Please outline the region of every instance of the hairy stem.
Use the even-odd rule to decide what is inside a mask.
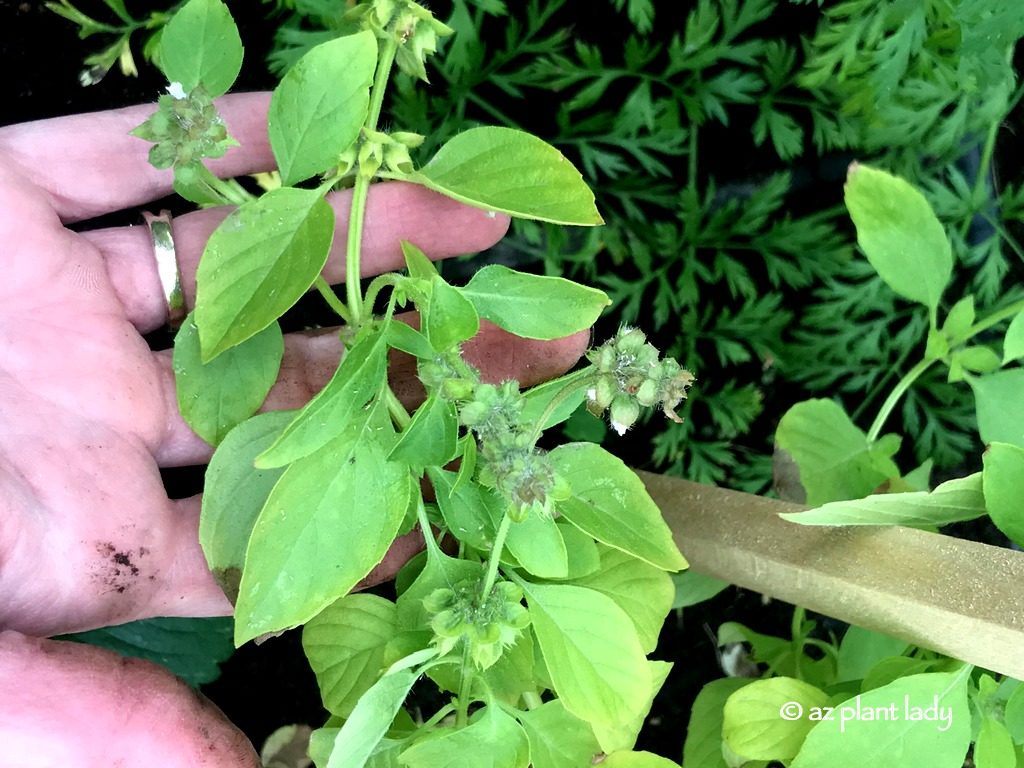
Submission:
[[[902,396],[923,373],[938,360],[926,358],[920,361],[906,374],[900,380],[883,403],[877,416],[868,431],[867,439],[870,444],[877,439],[888,417]]]
[[[463,651],[460,672],[460,681],[457,699],[456,716],[456,728],[462,728],[467,724],[468,716],[469,701],[474,674],[470,657],[470,647],[468,637],[463,637]]]
[[[340,316],[344,322],[351,323],[351,317],[344,303],[340,300],[326,280],[322,276],[318,276],[314,284],[316,288],[334,312]]]
[[[506,513],[502,517],[488,561],[486,574],[481,592],[481,601],[486,600],[493,588],[497,575],[498,567],[506,538],[512,523],[511,517]]]

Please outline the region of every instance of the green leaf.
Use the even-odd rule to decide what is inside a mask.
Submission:
[[[934,312],[944,289],[951,278],[953,261],[950,243],[942,226],[925,197],[905,180],[876,169],[854,163],[850,168],[845,190],[845,202],[856,227],[858,242],[872,265],[886,283],[900,296],[926,305]]]
[[[1007,330],[1004,340],[1004,348],[1002,361],[1004,365],[1012,361],[1024,358],[1024,311],[1014,317]]]
[[[260,332],[298,301],[313,283],[325,265],[333,236],[335,213],[316,190],[278,188],[232,212],[211,235],[198,268],[195,319],[199,331],[204,362]]]
[[[528,573],[541,578],[561,579],[568,577],[568,556],[560,528],[551,517],[531,514],[521,522],[513,522],[506,537],[506,545],[510,553]],[[491,521],[495,527],[500,524],[500,514]],[[503,509],[492,506],[490,509],[503,512]]]
[[[679,573],[670,576],[674,586],[675,594],[671,609],[680,609],[699,604],[714,597],[730,586],[729,582],[699,573],[690,569]]]
[[[672,534],[640,479],[620,460],[598,446],[586,443],[574,443],[557,447],[549,455],[553,467],[570,485],[574,497],[557,503],[558,510],[568,521],[602,543],[623,551],[665,570],[676,571],[687,567],[686,562],[673,541]]]
[[[326,768],[364,768],[373,752],[386,733],[419,674],[416,669],[403,669],[386,675],[376,682],[358,701],[351,714],[336,735]]]
[[[975,319],[974,295],[968,295],[957,302],[950,310],[944,321],[942,328],[946,339],[956,343],[966,339],[969,330]]]
[[[434,350],[426,338],[421,333],[402,322],[395,320],[388,325],[386,336],[388,346],[399,350],[418,358],[431,359],[435,356]]]
[[[878,662],[885,658],[902,655],[910,646],[906,641],[856,626],[850,626],[844,635],[839,647],[838,654],[836,683],[863,679]]]
[[[840,705],[831,720],[819,722],[808,735],[791,768],[818,768],[824,764],[832,768],[861,768],[872,765],[884,765],[888,768],[961,768],[971,741],[971,716],[968,705],[967,688],[970,666],[953,673],[925,673],[901,678],[883,687],[874,689]],[[894,706],[899,718],[886,720],[869,719],[862,714],[865,710],[888,710]],[[923,719],[927,709],[936,707],[932,719]]]
[[[496,706],[487,706],[482,712],[475,714],[470,725],[457,730],[453,728],[437,731],[417,742],[403,752],[399,759],[400,763],[411,768],[525,768],[530,764],[530,750],[527,736],[516,720]]]
[[[1006,702],[1004,710],[1004,723],[1015,744],[1024,744],[1024,685],[1017,687]]]
[[[524,405],[522,415],[522,423],[535,423],[543,416],[549,405],[556,397],[562,397],[540,429],[546,430],[570,418],[583,402],[586,395],[586,387],[587,369],[583,369],[532,387],[524,393]],[[569,395],[561,395],[565,389],[569,389]],[[601,423],[596,418],[595,423]]]
[[[347,593],[382,560],[404,518],[412,489],[407,467],[386,460],[382,443],[391,428],[385,409],[378,403],[362,418],[353,422],[343,435],[314,454],[291,464],[274,488],[255,525],[247,552],[236,612],[236,644],[263,634],[289,628],[310,620],[334,600]]]
[[[649,752],[630,752],[618,751],[607,756],[601,764],[602,768],[679,768],[677,763]]]
[[[683,764],[688,768],[728,768],[722,754],[723,739],[722,735],[723,711],[727,699],[736,691],[752,682],[749,678],[723,678],[711,682],[705,685],[698,694],[692,706],[683,749]]]
[[[435,350],[442,353],[457,344],[474,337],[479,330],[479,318],[475,307],[458,289],[451,286],[439,276],[433,276],[431,294],[423,326],[426,336]]]
[[[591,765],[595,756],[602,750],[587,723],[566,710],[562,702],[556,699],[543,704],[538,708],[518,713],[519,720],[529,739],[532,768],[584,768]]]
[[[879,494],[856,500],[833,502],[808,511],[795,513],[781,513],[780,517],[793,522],[808,525],[899,525],[913,527],[943,526],[955,522],[975,519],[984,515],[986,511],[981,472],[965,477],[952,480],[940,485],[932,492],[918,492]]]
[[[262,470],[254,467],[254,458],[277,438],[294,416],[294,411],[274,411],[253,417],[231,431],[215,452],[206,471],[199,526],[199,538],[210,569],[218,583],[232,602],[236,601],[247,548],[252,529],[273,487],[285,470],[281,469]]]
[[[472,303],[481,317],[515,335],[525,338],[547,340],[565,337],[588,328],[593,324],[610,301],[602,291],[583,286],[563,278],[534,275],[515,271],[501,265],[491,265],[479,270],[461,291]]]
[[[406,178],[467,204],[520,217],[561,224],[590,226],[604,223],[594,204],[594,196],[577,170],[558,150],[532,135],[514,129],[495,127],[481,127],[465,131],[451,138],[424,167]]]
[[[785,676],[753,681],[730,695],[724,706],[722,732],[724,741],[733,752],[749,759],[772,760],[788,760],[797,755],[806,736],[814,725],[809,718],[791,715],[801,712],[807,713],[814,708],[821,708],[829,703],[828,695],[819,689],[800,680]]]
[[[346,718],[350,715],[358,700],[380,677],[384,667],[384,649],[397,630],[397,612],[395,603],[372,594],[353,594],[338,599],[305,625],[302,635],[303,648],[316,676],[324,706],[333,713]]]
[[[532,633],[527,631],[520,634],[512,646],[505,649],[497,661],[480,674],[493,694],[511,707],[518,706],[521,696],[527,692],[536,692],[537,684],[534,678],[534,642]]]
[[[437,268],[422,250],[409,241],[402,240],[400,245],[406,263],[406,267],[410,277],[432,283],[434,277],[439,276]]]
[[[367,402],[380,391],[386,382],[387,352],[384,332],[374,332],[362,338],[346,353],[328,384],[298,412],[276,442],[255,459],[258,467],[272,467],[283,466],[313,453],[340,435],[353,420],[359,418]]]
[[[879,442],[873,445],[868,443],[865,433],[855,426],[842,408],[831,400],[816,399],[797,403],[783,415],[776,432],[776,444],[790,454],[799,467],[801,483],[807,492],[807,504],[817,506],[834,501],[864,498],[887,479],[900,476],[898,468],[890,459],[900,445]]]
[[[630,720],[624,721],[610,728],[599,725],[594,725],[593,729],[599,741],[606,752],[633,749],[655,698],[664,684],[673,666],[672,663],[660,661],[648,661],[649,679],[646,695],[646,702],[639,713]]]
[[[1019,545],[1024,545],[1024,456],[1024,449],[1015,445],[995,442],[989,445],[983,456],[983,478],[984,496],[991,519],[1006,536]]]
[[[310,50],[290,69],[273,92],[267,122],[270,141],[284,185],[292,185],[324,171],[337,164],[339,157],[356,139],[368,113],[370,87],[377,62],[377,40],[369,30],[321,43]]]
[[[591,723],[602,747],[608,746],[602,734],[645,714],[651,678],[644,652],[630,618],[613,600],[598,592],[577,586],[528,584],[523,581],[533,627],[555,690],[567,710]]]
[[[1003,723],[991,717],[987,717],[983,721],[974,748],[972,757],[975,768],[1014,768],[1018,765],[1017,756],[1011,737]]]
[[[430,396],[417,410],[410,424],[402,433],[388,457],[391,461],[401,461],[418,470],[428,466],[442,466],[452,460],[457,454],[458,432],[458,420],[454,403],[444,399],[435,393]]]
[[[243,49],[237,28],[226,5],[220,0],[191,0],[174,14],[161,33],[159,63],[169,81],[181,83],[183,90],[188,92],[201,84],[212,98],[226,93],[236,79],[242,65]]]
[[[205,364],[201,360],[199,336],[191,313],[175,336],[173,359],[178,406],[183,418],[196,433],[212,446],[219,445],[230,430],[253,414],[263,402],[277,378],[284,349],[283,336],[277,323],[273,323],[257,334]]]
[[[968,380],[974,392],[979,433],[985,443],[1002,442],[1024,447],[1024,368],[1012,368]]]
[[[556,520],[567,554],[567,579],[577,579],[592,574],[600,568],[600,553],[598,547],[593,538],[571,524],[560,519]]]
[[[916,659],[905,656],[896,656],[882,659],[873,665],[864,677],[861,686],[862,693],[888,685],[896,680],[918,674],[929,672],[935,665],[935,660]]]
[[[427,472],[435,491],[438,505],[448,531],[459,540],[482,552],[488,552],[493,545],[495,534],[493,519],[504,511],[504,505],[492,491],[470,481],[456,489],[457,474],[431,466]]]
[[[602,548],[600,552],[601,566],[595,573],[577,580],[576,584],[602,593],[611,598],[631,619],[645,653],[653,652],[666,617],[671,609],[674,592],[671,579],[664,571],[616,549]]]
[[[124,624],[64,636],[60,639],[84,643],[111,650],[127,657],[144,659],[162,665],[193,687],[214,681],[220,674],[219,663],[230,657],[234,649],[231,639],[233,623],[231,617],[197,618],[182,618],[163,617],[135,621]]]
[[[1000,368],[1001,360],[994,350],[985,346],[968,346],[953,353],[953,361],[967,371],[984,374],[992,372]]]

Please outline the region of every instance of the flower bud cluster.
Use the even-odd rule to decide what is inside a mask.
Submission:
[[[371,5],[355,7],[372,9],[372,12],[358,11],[364,25],[373,30],[380,36],[393,35],[399,44],[396,54],[395,63],[405,73],[427,82],[425,63],[428,56],[436,52],[438,38],[454,34],[452,29],[434,17],[428,9],[411,0],[375,0]]]
[[[587,353],[587,358],[597,367],[598,379],[588,393],[588,409],[595,415],[600,416],[608,409],[612,428],[621,435],[638,420],[641,407],[660,406],[665,416],[681,424],[681,419],[675,411],[695,377],[671,358],[659,359],[659,351],[647,342],[642,330],[623,326],[616,336]]]
[[[223,156],[230,147],[238,143],[228,136],[227,129],[210,96],[201,86],[196,86],[190,93],[185,93],[180,83],[171,83],[166,93],[158,99],[158,109],[143,123],[131,131],[132,135],[154,143],[149,153],[149,161],[154,167],[162,169],[174,167],[181,168],[197,164],[204,158],[217,158]]]
[[[424,599],[424,607],[432,615],[431,627],[435,635],[434,641],[443,656],[464,640],[469,644],[470,656],[478,668],[482,670],[492,666],[500,657],[504,649],[514,643],[522,630],[529,625],[529,615],[522,604],[523,590],[512,582],[500,581],[495,584],[485,599],[481,600],[479,580],[461,581],[452,588],[436,589]]]
[[[342,177],[356,171],[362,177],[372,178],[382,166],[389,172],[407,174],[413,172],[414,167],[409,150],[420,146],[425,138],[421,135],[409,132],[396,132],[389,134],[364,128],[361,137],[340,155],[338,166],[338,172]]]

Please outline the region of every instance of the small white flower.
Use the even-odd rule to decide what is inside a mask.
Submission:
[[[496,217],[496,211],[491,210],[486,212],[487,217],[491,219],[497,218]]]
[[[612,428],[621,436],[626,432],[628,428],[627,426],[613,420],[612,419],[611,424]]]
[[[187,97],[182,85],[180,82],[175,81],[169,84],[166,90],[172,97],[179,100],[184,99]]]
[[[596,401],[596,388],[591,387],[587,391],[587,396],[588,400],[592,402]]]

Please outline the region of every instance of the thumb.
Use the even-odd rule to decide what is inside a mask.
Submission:
[[[0,742],[3,746],[0,763],[11,768],[63,768],[72,764],[84,768],[159,764],[163,768],[257,768],[260,760],[244,735],[228,721],[216,706],[160,666],[78,643],[38,639],[10,631],[0,633]]]

